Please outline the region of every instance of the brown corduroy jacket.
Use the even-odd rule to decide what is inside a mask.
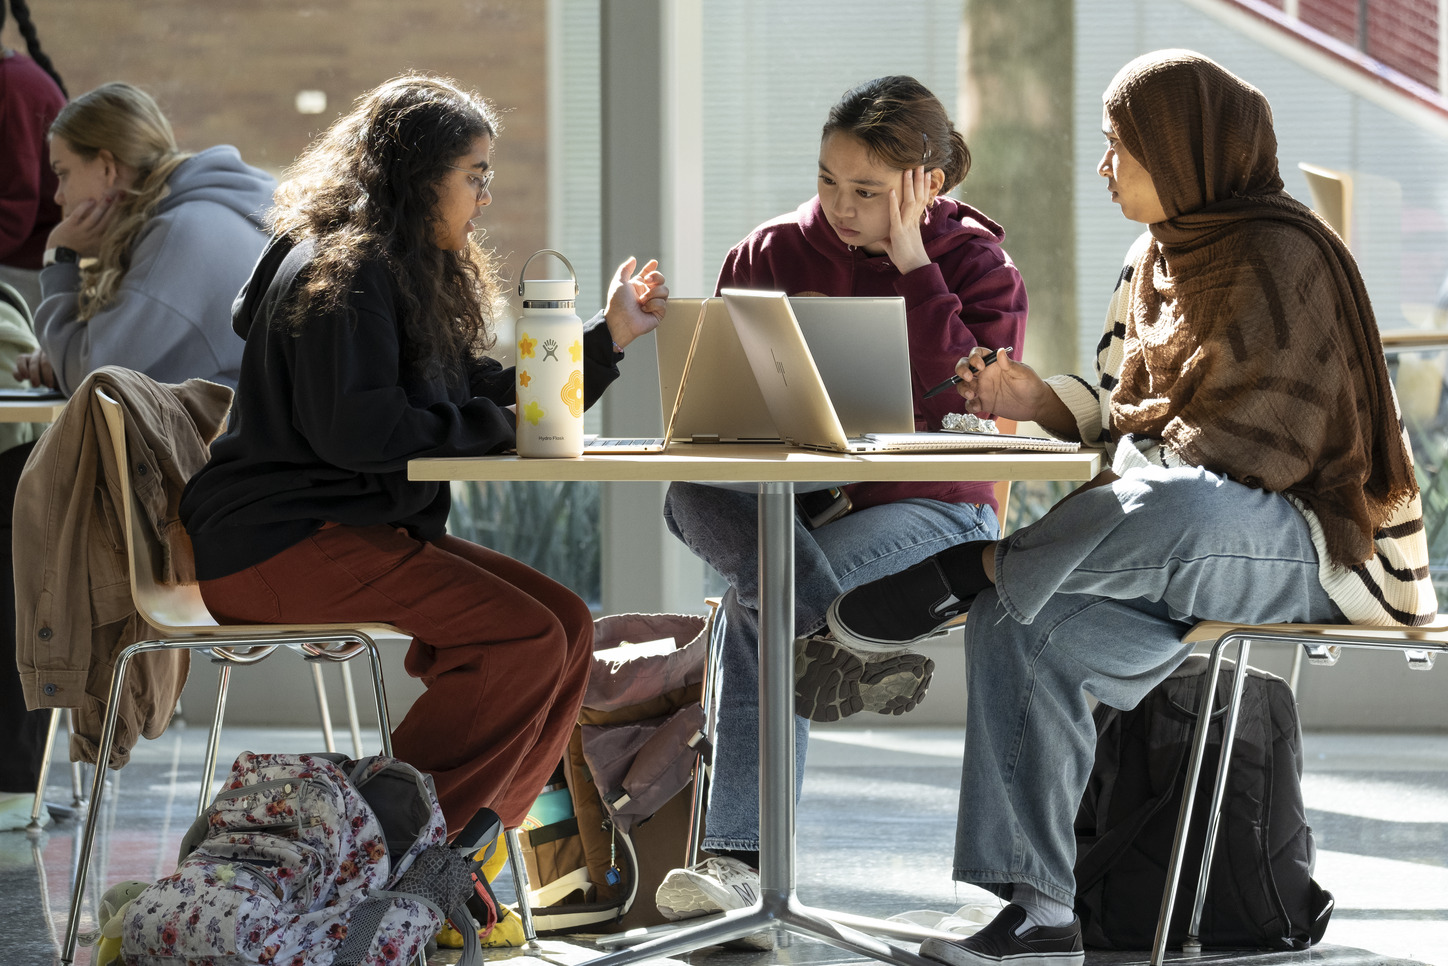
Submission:
[[[162,385],[141,374],[116,367],[102,367],[83,382],[54,425],[39,439],[20,477],[13,518],[18,664],[28,707],[78,708],[71,752],[73,760],[95,761],[115,658],[125,646],[152,635],[151,629],[138,615],[131,597],[118,472],[127,472],[145,526],[153,527],[165,552],[158,577],[167,581],[194,581],[190,543],[176,513],[183,486],[208,458],[208,445],[223,428],[232,396],[230,388],[195,378],[180,385]],[[162,651],[140,655],[129,668],[110,766],[122,767],[140,734],[153,739],[165,730],[187,675],[189,651]],[[121,403],[126,418],[129,467],[117,468],[107,424],[93,391],[100,386]]]

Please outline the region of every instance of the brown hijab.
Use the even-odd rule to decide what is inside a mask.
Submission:
[[[1163,440],[1188,461],[1252,486],[1299,497],[1312,509],[1322,525],[1330,558],[1347,567],[1372,556],[1374,535],[1392,511],[1418,489],[1400,428],[1372,307],[1354,260],[1337,234],[1312,211],[1286,194],[1278,170],[1270,107],[1262,94],[1215,62],[1191,51],[1163,50],[1139,57],[1120,70],[1103,97],[1118,138],[1150,175],[1168,219],[1150,226],[1153,241],[1134,268],[1121,383],[1112,393],[1112,422],[1118,435],[1139,434]]]

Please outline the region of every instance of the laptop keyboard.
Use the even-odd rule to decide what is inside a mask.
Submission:
[[[625,447],[632,448],[646,446],[663,446],[663,437],[647,437],[637,438],[615,437],[601,437],[585,441],[588,448],[595,449],[601,449]]]

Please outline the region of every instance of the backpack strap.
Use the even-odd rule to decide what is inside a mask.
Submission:
[[[1078,895],[1084,892],[1107,872],[1114,864],[1120,852],[1136,840],[1140,832],[1157,813],[1175,798],[1171,795],[1158,795],[1144,802],[1102,836],[1094,841],[1087,852],[1079,857],[1075,872]]]
[[[1122,851],[1136,841],[1142,830],[1164,808],[1179,801],[1181,778],[1186,761],[1191,731],[1185,724],[1173,723],[1178,734],[1175,741],[1161,742],[1149,766],[1164,782],[1159,793],[1141,802],[1128,814],[1115,822],[1109,830],[1091,843],[1089,850],[1078,856],[1075,872],[1078,896],[1083,893],[1111,869]],[[1120,770],[1120,759],[1114,759],[1106,768],[1098,759],[1097,774],[1108,787],[1102,798],[1100,820],[1109,806],[1110,795]],[[1122,713],[1112,708],[1115,713],[1100,720],[1103,729],[1109,723],[1119,723]],[[1158,715],[1155,723],[1159,728],[1169,719],[1163,715]]]
[[[209,818],[212,810],[208,808],[195,818],[186,833],[182,837],[178,851],[178,865],[186,859],[197,848],[210,832]]]
[[[481,808],[451,843],[467,856],[474,892],[467,900],[466,907],[477,927],[488,933],[497,925],[500,917],[500,904],[484,870],[494,857],[504,831],[504,826],[499,816],[490,808]],[[454,926],[459,927],[459,920],[453,919]],[[520,882],[516,887],[521,891],[524,887]]]
[[[452,844],[456,847],[475,850],[481,849],[495,842],[503,829],[501,819],[491,808],[481,808],[460,832],[454,837]]]
[[[1311,945],[1315,945],[1322,940],[1330,918],[1335,908],[1335,898],[1331,893],[1324,889],[1313,879],[1309,878],[1309,902],[1312,918],[1308,931]]]

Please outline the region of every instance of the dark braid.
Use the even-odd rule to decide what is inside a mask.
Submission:
[[[17,27],[25,39],[29,55],[55,82],[63,94],[68,98],[68,92],[60,76],[54,68],[50,58],[41,48],[36,30],[31,19],[27,3],[23,0],[8,0]],[[0,5],[0,26],[4,25],[4,8]]]

